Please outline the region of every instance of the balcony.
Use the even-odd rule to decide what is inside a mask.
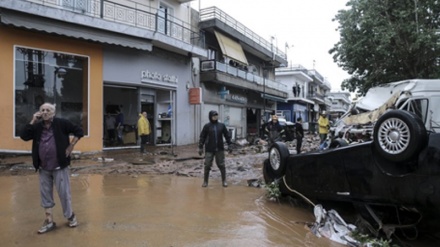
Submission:
[[[324,94],[322,94],[317,92],[307,93],[307,98],[316,102],[322,103],[323,104],[325,103]]]
[[[155,41],[156,46],[177,52],[185,55],[191,52],[201,56],[206,56],[206,51],[200,41],[199,34],[192,31],[191,25],[171,15],[166,16],[160,13],[160,10],[132,1],[123,1],[116,2],[108,0],[85,0],[69,1],[47,0],[14,0],[0,3],[0,8],[11,9],[10,16],[19,11],[23,15],[39,16],[41,21],[49,17],[71,26],[74,24],[76,29],[80,30],[85,28],[106,31],[116,39],[123,36],[136,38],[138,43]],[[61,27],[61,25],[54,22],[53,25],[57,25]],[[3,16],[9,13],[2,13]],[[47,8],[40,7],[45,5]],[[182,3],[187,1],[178,1]],[[11,24],[14,25],[13,20]]]
[[[201,62],[201,81],[214,81],[219,82],[223,84],[242,88],[274,95],[279,97],[286,98],[288,90],[286,85],[279,82],[273,81],[259,76],[247,71],[244,69],[236,67],[213,60],[206,60]]]
[[[260,36],[218,8],[216,7],[210,7],[200,10],[200,21],[199,28],[203,30],[209,30],[213,28],[217,28],[234,37],[238,40],[240,40],[240,43],[246,51],[266,61],[269,61],[275,65],[287,64],[287,55],[273,44]]]

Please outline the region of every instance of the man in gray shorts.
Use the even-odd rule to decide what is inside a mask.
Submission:
[[[44,103],[38,112],[34,113],[32,120],[24,128],[20,136],[25,141],[32,140],[32,158],[34,167],[39,173],[39,177],[41,201],[41,205],[45,210],[46,218],[42,226],[38,231],[39,234],[45,233],[54,229],[56,224],[53,220],[53,216],[52,209],[55,205],[53,197],[53,188],[55,185],[63,210],[63,215],[68,221],[68,227],[76,227],[78,223],[71,206],[70,175],[69,167],[70,163],[70,156],[74,146],[83,135],[83,131],[81,127],[72,123],[65,119],[55,117],[55,105],[48,103]],[[70,140],[71,133],[74,137]]]

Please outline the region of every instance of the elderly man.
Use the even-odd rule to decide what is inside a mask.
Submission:
[[[53,188],[55,185],[62,207],[64,216],[68,221],[68,226],[73,227],[77,226],[78,222],[71,205],[70,176],[70,172],[68,167],[70,164],[71,154],[77,142],[83,135],[83,131],[81,127],[72,123],[65,119],[55,117],[55,105],[49,103],[45,103],[40,106],[39,111],[33,114],[32,120],[24,128],[20,137],[25,141],[32,140],[32,154],[33,166],[39,173],[39,180],[41,201],[41,205],[44,209],[46,218],[42,226],[38,231],[40,234],[48,232],[55,228],[56,224],[53,220],[53,215],[52,210],[55,205],[53,197]],[[70,135],[74,136],[70,141]]]

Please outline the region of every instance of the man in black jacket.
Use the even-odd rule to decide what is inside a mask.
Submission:
[[[302,124],[302,119],[300,116],[297,120],[297,121],[295,124],[295,130],[296,144],[296,148],[297,154],[299,154],[301,153],[302,141],[304,136],[304,132]]]
[[[209,111],[209,123],[205,124],[200,135],[199,146],[199,155],[203,155],[203,146],[205,146],[205,150],[204,175],[204,181],[201,187],[207,187],[208,183],[209,175],[212,165],[214,157],[217,165],[221,173],[222,183],[223,187],[227,187],[226,176],[225,161],[225,157],[223,137],[224,137],[228,145],[228,149],[231,150],[231,138],[228,131],[226,127],[223,123],[218,122],[218,111]]]
[[[65,119],[55,118],[55,105],[47,102],[40,106],[40,111],[34,113],[32,120],[25,127],[22,132],[20,137],[25,141],[32,140],[32,153],[33,165],[39,174],[41,205],[45,210],[46,218],[42,226],[38,231],[39,234],[45,233],[54,229],[56,225],[53,219],[52,209],[55,205],[53,197],[53,187],[56,187],[63,210],[63,215],[68,221],[69,228],[77,226],[77,219],[71,207],[70,172],[68,167],[70,164],[70,156],[74,146],[83,135],[82,128]],[[70,141],[70,134],[74,135]]]

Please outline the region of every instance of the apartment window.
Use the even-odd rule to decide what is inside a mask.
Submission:
[[[86,135],[88,135],[88,92],[89,84],[88,80],[89,62],[89,57],[57,52],[16,46],[15,51],[15,85],[14,89],[15,95],[14,101],[15,105],[14,124],[15,122],[15,136],[19,136],[20,132],[27,123],[31,120],[32,116],[44,102],[47,102],[56,104],[56,116],[68,119],[74,123],[82,126]]]

